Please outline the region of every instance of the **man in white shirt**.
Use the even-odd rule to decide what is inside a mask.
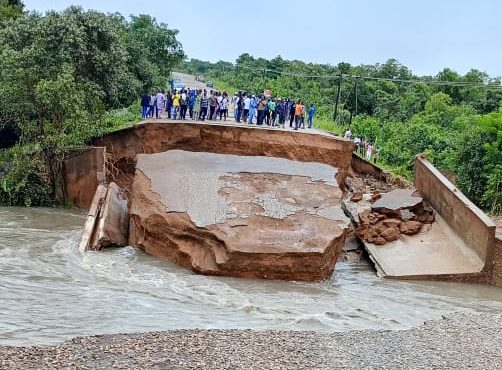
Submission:
[[[156,103],[156,118],[161,118],[161,114],[165,106],[166,99],[163,90],[162,92],[158,92],[155,99]]]
[[[245,122],[247,122],[248,114],[249,114],[250,104],[250,98],[246,95],[245,94],[244,103],[243,120]]]

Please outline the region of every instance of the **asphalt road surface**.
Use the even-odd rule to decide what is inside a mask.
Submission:
[[[172,78],[175,79],[180,79],[185,87],[186,88],[207,89],[209,90],[206,85],[206,82],[200,82],[195,80],[195,76],[183,73],[177,72],[172,72]]]

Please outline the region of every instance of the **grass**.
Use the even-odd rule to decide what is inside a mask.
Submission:
[[[213,81],[214,86],[213,90],[216,90],[221,92],[226,91],[229,95],[230,96],[234,96],[232,95],[240,89],[235,88],[237,87],[232,86],[225,82],[218,79],[211,79],[211,81]]]
[[[334,122],[330,119],[327,119],[323,117],[314,117],[314,127],[319,129],[333,134],[339,136],[343,137],[345,131],[350,127],[347,125],[342,125]],[[399,176],[404,178],[408,180],[412,180],[413,175],[411,171],[405,166],[400,166],[398,167],[389,165],[384,162],[378,161],[380,162],[374,163],[374,164],[394,176]],[[365,159],[364,153],[354,152],[361,158]]]
[[[141,121],[141,108],[139,99],[128,108],[115,109],[107,113],[105,118],[106,124],[105,133],[109,133],[133,126],[135,124]]]
[[[345,127],[336,123],[329,119],[327,119],[323,117],[318,117],[314,116],[313,122],[313,126],[318,129],[331,133],[338,136],[343,136],[346,129]]]

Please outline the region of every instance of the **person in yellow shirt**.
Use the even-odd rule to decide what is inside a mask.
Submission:
[[[180,109],[180,96],[176,90],[175,89],[172,99],[172,106],[173,104],[172,110],[173,108],[172,115],[173,119],[176,120],[178,114]]]

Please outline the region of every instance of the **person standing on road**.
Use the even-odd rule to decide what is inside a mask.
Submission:
[[[157,119],[161,118],[161,114],[163,109],[164,109],[165,103],[165,98],[164,91],[160,91],[162,92],[158,92],[155,99],[156,103],[156,117]]]
[[[304,129],[305,129],[305,118],[306,108],[304,103],[302,103],[301,106],[302,106],[301,117],[301,128]]]
[[[257,107],[257,114],[258,112],[257,121],[257,125],[262,125],[264,121],[266,114],[267,102],[264,97],[265,96],[262,96],[259,101]]]
[[[313,118],[315,114],[315,109],[314,104],[311,104],[309,109],[308,116],[308,127],[309,129],[312,128],[313,120]]]
[[[230,110],[234,111],[233,112],[234,119],[236,120],[237,112],[237,103],[239,95],[237,92],[236,92],[232,98],[231,97],[229,112],[228,112],[230,116]]]
[[[195,89],[189,89],[188,92],[188,107],[189,115],[190,119],[194,119],[194,108],[197,98],[197,94]]]
[[[275,126],[277,114],[276,109],[277,109],[277,105],[275,99],[271,99],[268,104],[268,108],[270,117],[270,124],[271,126]]]
[[[239,93],[235,102],[235,117],[234,117],[236,122],[239,123],[241,122],[241,118],[244,106],[244,102],[241,93]]]
[[[201,94],[200,90],[197,90],[195,96],[195,100],[193,110],[193,120],[199,121],[198,120],[200,119],[201,105]]]
[[[298,101],[295,106],[294,116],[295,124],[295,128],[293,129],[297,130],[301,127],[301,123],[302,109],[303,106],[301,100],[298,100]]]
[[[175,89],[172,98],[172,113],[171,115],[173,120],[177,120],[177,116],[180,110],[180,96],[176,90]]]
[[[173,102],[176,92],[175,90],[171,90],[167,96],[166,97],[166,108],[169,120],[170,119],[176,119],[175,108],[173,104]]]
[[[229,103],[228,94],[224,91],[219,102],[219,119],[221,120],[223,116],[224,121],[226,121],[228,112]]]
[[[209,100],[209,115],[208,119],[211,120],[213,120],[218,102],[217,101],[217,92],[213,92]]]
[[[284,100],[278,99],[278,102],[276,110],[277,113],[279,118],[278,119],[279,127],[280,125],[283,129],[284,128],[286,112],[286,105]]]
[[[293,126],[293,121],[295,120],[295,116],[296,106],[293,99],[290,99],[289,109],[290,123],[290,128],[294,127]]]
[[[154,93],[153,95],[153,91],[150,95],[149,104],[149,109],[148,114],[149,118],[153,118],[154,117],[156,101],[154,100],[156,99]]]
[[[204,90],[203,94],[200,99],[200,109],[199,120],[200,120],[204,121],[206,117],[208,109],[209,103],[209,98],[208,98],[206,90]]]
[[[245,93],[244,96],[244,105],[243,116],[243,120],[244,122],[248,121],[248,118],[250,109],[250,105],[251,99]]]
[[[249,105],[247,121],[248,124],[253,124],[253,119],[256,113],[257,105],[256,97],[253,94],[252,96],[249,100]]]
[[[180,97],[180,118],[181,120],[185,120],[186,118],[186,114],[188,106],[188,102],[187,99],[188,99],[187,95],[186,90],[183,89],[181,92]]]
[[[147,117],[149,104],[150,102],[150,95],[145,91],[142,96],[141,99],[141,105],[142,111],[141,115],[143,120],[145,120]]]
[[[271,125],[269,124],[270,116],[269,105],[270,99],[268,99],[267,101],[266,99],[265,112],[264,117],[264,121],[267,125]]]
[[[213,120],[216,120],[219,114],[220,108],[220,103],[222,100],[223,99],[221,91],[217,93],[216,104],[215,111]]]
[[[366,160],[369,161],[371,160],[373,151],[373,146],[371,142],[368,142],[368,144],[366,148]]]

